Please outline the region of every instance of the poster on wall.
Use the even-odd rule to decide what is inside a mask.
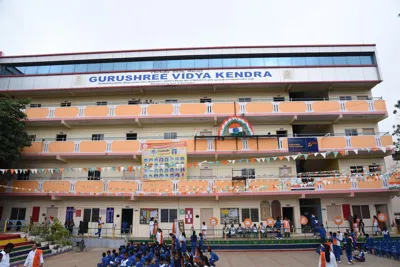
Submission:
[[[318,139],[313,137],[314,138],[309,138],[297,137],[295,138],[288,138],[288,151],[291,152],[317,152],[319,151],[318,144]]]
[[[140,211],[140,224],[149,224],[150,218],[154,217],[153,218],[158,221],[158,209],[152,208],[141,208]]]
[[[182,141],[177,142],[167,143],[146,143],[142,144],[142,175],[143,179],[186,179],[186,165],[187,161],[186,146],[186,142]]]
[[[239,209],[237,208],[221,208],[220,210],[221,224],[223,224],[227,223],[228,225],[233,224],[238,224],[239,222]]]

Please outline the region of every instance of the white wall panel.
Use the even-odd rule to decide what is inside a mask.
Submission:
[[[311,80],[323,80],[322,70],[319,68],[311,68],[307,69],[308,71],[308,79]]]
[[[22,79],[21,87],[19,88],[15,88],[18,89],[25,89],[29,90],[33,88],[34,87],[34,83],[35,77],[26,77],[22,78],[19,79]]]
[[[38,76],[36,77],[35,78],[33,88],[33,89],[50,88],[47,85],[47,81],[49,77],[47,76]]]
[[[377,68],[364,67],[366,68],[362,68],[364,73],[364,76],[365,80],[380,80],[378,73]]]
[[[365,80],[363,68],[348,68],[348,69],[351,79],[356,80]]]
[[[293,68],[294,76],[293,74],[294,80],[294,81],[305,82],[309,81],[308,74],[308,73],[307,69],[303,68],[295,68],[294,70]]]
[[[336,76],[336,80],[348,81],[353,80],[348,69],[349,68],[335,68]]]
[[[9,88],[10,86],[9,84],[12,82],[16,83],[11,87],[14,88],[18,88],[20,87],[21,79],[13,79],[7,78],[3,78],[1,79],[0,80],[0,90],[5,90]]]
[[[50,88],[58,88],[59,86],[60,76],[47,76],[47,87]]]

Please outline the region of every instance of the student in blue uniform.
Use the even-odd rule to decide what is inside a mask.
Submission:
[[[181,251],[181,246],[180,242],[176,236],[174,234],[173,237],[172,237],[174,241],[174,249],[175,251],[180,253]]]
[[[138,253],[137,255],[136,253],[136,263],[135,267],[144,267],[144,265],[141,260],[142,259],[142,255]]]
[[[186,238],[186,234],[184,233],[182,233],[182,235],[180,239],[181,245],[181,252],[184,253],[187,251]]]
[[[353,244],[352,239],[347,232],[344,235],[343,243],[346,254],[348,260],[348,264],[353,264],[352,260],[352,256]]]
[[[341,250],[341,244],[339,240],[338,241],[337,233],[333,233],[332,238],[333,251],[334,254],[337,262],[340,263],[341,259],[340,260]]]
[[[372,253],[372,250],[374,246],[374,243],[373,238],[370,237],[369,234],[365,234],[366,240],[365,245],[364,243],[363,248],[366,252],[371,253]]]
[[[200,237],[199,242],[199,247],[202,251],[206,251],[204,249],[204,243],[203,234],[201,233],[199,233],[199,239]]]
[[[276,239],[282,239],[281,228],[281,224],[280,217],[278,216],[274,226],[276,228],[277,232]]]
[[[383,230],[383,240],[386,242],[390,240],[391,238],[390,239],[390,234],[386,227],[384,227]]]
[[[183,255],[184,263],[183,267],[194,267],[194,266],[193,257],[192,259],[191,254],[188,253],[184,253]]]
[[[176,252],[174,256],[174,260],[173,261],[174,265],[172,266],[177,267],[182,267],[182,259],[179,252]]]
[[[109,259],[106,254],[107,253],[102,253],[102,257],[101,262],[96,265],[99,267],[107,267],[109,264]]]
[[[357,247],[357,241],[355,233],[353,229],[351,229],[350,232],[350,236],[352,240],[353,248],[354,251]]]
[[[320,236],[322,242],[325,242],[326,238],[326,231],[323,224],[321,224],[321,226],[319,230]]]
[[[112,262],[114,258],[113,257],[111,253],[111,251],[107,251],[107,255],[106,255],[110,263],[111,260]]]
[[[361,244],[359,244],[358,248],[354,257],[355,260],[361,262],[365,262],[365,256],[363,251],[362,250]]]
[[[121,265],[119,266],[124,267],[128,267],[132,266],[132,263],[128,257],[128,253],[126,251],[123,256],[123,260],[121,261]]]
[[[191,252],[193,256],[195,254],[195,250],[197,245],[197,236],[195,231],[193,231],[193,233],[190,238],[191,242]]]
[[[210,257],[209,262],[211,266],[215,266],[215,261],[216,263],[219,259],[218,255],[213,252],[212,252],[211,248],[208,248],[208,253],[209,251]]]

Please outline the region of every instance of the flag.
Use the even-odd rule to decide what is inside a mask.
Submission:
[[[241,135],[243,131],[243,129],[239,123],[233,123],[229,126],[229,130],[228,128],[230,134],[233,135]]]

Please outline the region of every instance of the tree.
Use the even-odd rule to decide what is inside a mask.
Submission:
[[[396,145],[395,154],[395,158],[400,157],[400,124],[395,124],[397,125],[393,125],[393,136],[397,137],[397,138],[394,143],[395,147]],[[394,119],[398,120],[400,119],[399,114],[400,116],[400,100],[398,100],[398,102],[394,105],[395,109],[393,112],[393,114],[397,117]]]
[[[31,146],[31,142],[30,138],[25,131],[26,114],[24,113],[25,105],[29,104],[30,100],[28,99],[22,99],[0,98],[0,168],[9,168],[12,164],[14,162],[20,158],[20,153],[24,147],[28,147]]]

